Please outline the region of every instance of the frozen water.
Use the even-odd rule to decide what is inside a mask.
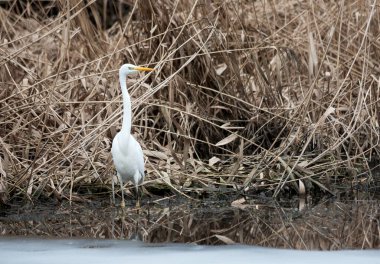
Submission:
[[[189,263],[261,263],[270,264],[275,263],[288,264],[311,264],[315,263],[352,264],[364,263],[373,264],[380,263],[380,250],[352,250],[330,251],[308,251],[266,248],[240,245],[216,246],[203,246],[188,244],[145,244],[138,241],[116,240],[82,240],[78,239],[70,240],[28,239],[18,238],[0,238],[0,264],[23,263],[33,264],[70,263],[89,263],[93,264],[102,263],[137,263],[141,264],[148,263],[182,264]]]

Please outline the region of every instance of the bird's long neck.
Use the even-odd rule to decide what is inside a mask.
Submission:
[[[119,77],[120,84],[122,92],[123,102],[123,118],[122,129],[121,131],[126,133],[129,135],[131,131],[131,103],[130,96],[127,89],[126,80],[126,74],[120,74]]]

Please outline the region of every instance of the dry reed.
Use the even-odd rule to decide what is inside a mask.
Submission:
[[[379,156],[380,57],[379,52],[379,7],[376,1],[196,1],[132,1],[128,12],[106,30],[102,24],[107,18],[96,8],[95,1],[57,1],[38,7],[28,5],[20,9],[15,2],[6,8],[0,8],[0,83],[0,195],[3,200],[21,195],[30,199],[52,195],[73,200],[82,186],[109,186],[114,170],[110,155],[111,140],[120,127],[121,119],[120,91],[117,80],[117,70],[123,62],[153,66],[157,69],[150,75],[129,81],[134,113],[133,130],[145,153],[147,174],[145,187],[156,186],[185,195],[223,188],[231,188],[249,193],[264,191],[274,196],[290,189],[302,194],[316,190],[333,193],[337,184],[370,184],[371,180],[367,162]],[[57,14],[49,14],[53,5]]]

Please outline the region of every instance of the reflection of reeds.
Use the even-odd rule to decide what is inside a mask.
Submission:
[[[343,180],[351,184],[369,180],[356,172],[367,167],[366,160],[379,154],[379,74],[378,9],[367,1],[358,1],[348,5],[334,1],[320,5],[313,2],[253,1],[161,1],[136,1],[122,21],[105,31],[96,21],[103,21],[90,1],[49,1],[60,12],[54,17],[49,17],[42,8],[18,14],[14,9],[0,9],[1,24],[0,63],[0,197],[6,199],[6,194],[34,197],[54,195],[72,200],[77,190],[83,185],[108,184],[114,171],[109,154],[111,140],[120,125],[120,94],[115,71],[124,62],[155,66],[157,71],[141,80],[128,83],[134,102],[134,131],[147,157],[147,185],[162,186],[175,192],[198,191],[207,188],[232,187],[252,191],[268,189],[275,195],[288,186],[301,193],[314,187],[327,191],[334,191],[333,184]]]
[[[293,208],[283,208],[275,206],[253,206],[242,209],[227,207],[217,208],[222,205],[218,203],[211,204],[207,207],[199,208],[197,204],[185,204],[171,207],[159,206],[144,206],[139,214],[134,210],[123,212],[117,212],[111,208],[105,209],[90,209],[86,206],[51,208],[37,208],[30,212],[17,215],[17,210],[8,210],[6,217],[0,219],[0,234],[5,235],[22,235],[65,238],[69,237],[80,238],[126,238],[139,237],[146,242],[156,243],[163,242],[179,242],[215,245],[227,243],[238,243],[274,247],[304,249],[378,248],[380,247],[380,226],[379,219],[380,215],[378,202],[360,202],[346,203],[334,202],[321,204],[309,209],[299,212]]]

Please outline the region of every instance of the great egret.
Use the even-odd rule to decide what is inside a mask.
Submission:
[[[152,68],[139,67],[131,64],[123,64],[119,70],[119,79],[122,92],[123,104],[123,120],[121,129],[113,139],[111,152],[116,170],[122,193],[122,200],[121,207],[125,207],[124,195],[123,182],[132,181],[132,182],[136,188],[137,197],[138,195],[138,185],[142,183],[144,179],[144,162],[143,153],[140,145],[131,134],[131,102],[126,83],[127,75],[137,73],[141,71],[152,71]],[[115,203],[114,182],[112,179],[113,198]]]

